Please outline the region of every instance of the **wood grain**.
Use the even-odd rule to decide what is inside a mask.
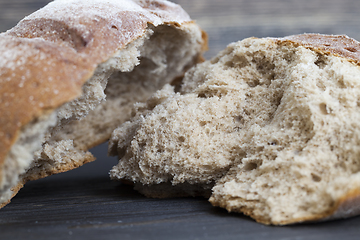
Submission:
[[[157,199],[148,199],[133,191],[131,187],[110,181],[108,177],[108,170],[116,163],[116,159],[106,157],[106,143],[92,150],[98,160],[73,171],[28,183],[13,200],[11,204],[0,210],[0,239],[112,239],[261,239],[345,239],[359,239],[360,217],[322,223],[276,227],[264,226],[240,214],[229,214],[225,210],[213,207],[203,198]],[[270,0],[173,0],[181,5],[209,34],[209,50],[205,57],[210,58],[225,47],[228,43],[252,36],[259,37],[273,36],[278,37],[307,32],[334,34],[346,34],[356,39],[360,39],[360,3],[355,0],[304,0],[300,1]],[[0,0],[0,31],[5,31],[16,24],[20,19],[46,4],[48,0]]]

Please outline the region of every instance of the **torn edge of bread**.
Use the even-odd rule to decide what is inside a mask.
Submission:
[[[60,51],[65,45],[72,44],[76,46],[77,36],[72,36],[72,32],[85,31],[84,35],[92,35],[85,47],[66,56],[67,52],[55,57],[65,59],[66,68],[58,66],[63,76],[48,76],[48,81],[57,83],[67,77],[65,87],[53,90],[53,96],[66,95],[57,103],[47,107],[44,102],[53,102],[51,94],[39,104],[40,110],[28,118],[32,121],[22,126],[18,123],[17,137],[3,161],[1,170],[0,201],[1,206],[5,206],[26,182],[69,170],[95,160],[88,149],[107,140],[114,128],[129,118],[132,104],[146,100],[152,93],[166,84],[183,75],[184,71],[201,60],[201,55],[207,45],[206,35],[178,5],[165,1],[112,1],[108,3],[99,1],[66,1],[58,0],[26,18],[14,28],[1,36],[3,41],[20,39],[19,47],[23,42],[37,45],[37,40],[45,45],[43,52],[52,54],[45,44],[50,45],[49,49],[60,47],[55,51]],[[87,10],[91,12],[83,19],[89,30],[77,25],[77,17]],[[38,87],[43,79],[32,80],[30,75],[30,79],[24,79],[25,83],[35,81],[32,85]],[[102,24],[112,31],[117,31],[114,37],[100,28]],[[68,9],[76,14],[63,17],[61,13],[69,14]],[[46,15],[56,9],[58,12],[53,16]],[[1,132],[10,136],[12,132],[6,133],[5,125]],[[32,37],[27,32],[36,27]],[[69,97],[64,92],[76,92]],[[42,97],[34,95],[30,100]],[[19,82],[19,87],[23,87],[24,83]],[[18,102],[7,101],[10,105]],[[110,7],[111,14],[105,10]],[[63,72],[69,69],[69,75]],[[79,77],[83,78],[79,85]],[[1,102],[8,100],[4,97]],[[25,104],[30,101],[23,100]],[[92,21],[98,21],[98,25]],[[77,57],[70,59],[72,55]],[[29,72],[33,69],[25,69]]]
[[[277,39],[273,38],[250,38],[230,45],[216,57],[196,66],[185,74],[184,83],[178,93],[170,85],[157,92],[144,104],[137,105],[133,119],[114,131],[109,146],[110,154],[119,156],[119,162],[111,172],[112,178],[133,181],[137,189],[149,196],[161,196],[161,185],[172,185],[174,194],[177,188],[183,193],[183,185],[192,184],[194,189],[212,186],[211,203],[233,212],[242,212],[263,223],[281,225],[309,221],[314,221],[353,216],[360,213],[359,191],[360,187],[359,157],[360,147],[359,103],[360,95],[360,43],[346,36],[334,36],[314,34],[304,34]]]

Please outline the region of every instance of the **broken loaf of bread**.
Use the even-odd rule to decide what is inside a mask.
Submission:
[[[182,76],[185,70],[201,60],[201,54],[206,48],[206,36],[181,7],[168,1],[114,0],[56,0],[22,20],[12,29],[0,35],[0,190],[0,205],[4,206],[26,181],[40,178],[77,167],[95,159],[87,149],[107,140],[115,127],[130,117],[130,106],[135,102],[144,101],[156,90]]]
[[[312,34],[305,34],[279,38],[250,38],[230,45],[215,58],[198,65],[187,72],[179,91],[168,85],[156,93],[145,103],[137,104],[133,119],[114,131],[109,146],[110,153],[119,156],[120,162],[111,170],[111,178],[132,181],[137,190],[150,197],[197,195],[209,196],[212,204],[234,212],[241,212],[265,224],[285,224],[353,216],[360,213],[360,56],[360,43],[345,36],[335,36]]]

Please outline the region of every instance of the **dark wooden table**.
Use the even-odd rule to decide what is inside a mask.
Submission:
[[[108,171],[117,161],[113,158],[106,157],[106,143],[92,150],[99,160],[72,171],[28,183],[13,200],[11,204],[0,210],[0,240],[7,239],[158,239],[297,239],[360,239],[360,217],[323,223],[294,225],[281,227],[265,226],[257,223],[242,214],[228,214],[225,210],[213,207],[203,198],[157,199],[147,199],[127,186],[109,180]],[[209,50],[205,57],[210,58],[225,47],[228,43],[252,36],[261,37],[269,36],[276,37],[307,32],[316,32],[330,34],[346,34],[360,41],[360,2],[356,0],[288,0],[177,0],[209,35]],[[18,20],[46,4],[47,0],[0,0],[0,32],[15,25]]]

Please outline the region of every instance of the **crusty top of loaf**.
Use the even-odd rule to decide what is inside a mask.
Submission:
[[[193,24],[185,11],[178,5],[163,0],[110,0],[106,1],[98,0],[56,0],[45,7],[25,18],[12,29],[0,35],[0,115],[0,166],[2,166],[7,155],[23,127],[47,112],[55,109],[64,103],[76,98],[81,95],[83,85],[92,75],[98,64],[104,62],[129,43],[143,35],[148,25],[170,24],[176,26],[183,24]]]
[[[294,35],[276,39],[280,43],[285,43],[290,42],[297,45],[300,45],[325,54],[329,54],[345,58],[349,61],[353,62],[360,65],[360,43],[357,41],[345,35],[333,35],[311,34],[301,34],[299,35]]]

